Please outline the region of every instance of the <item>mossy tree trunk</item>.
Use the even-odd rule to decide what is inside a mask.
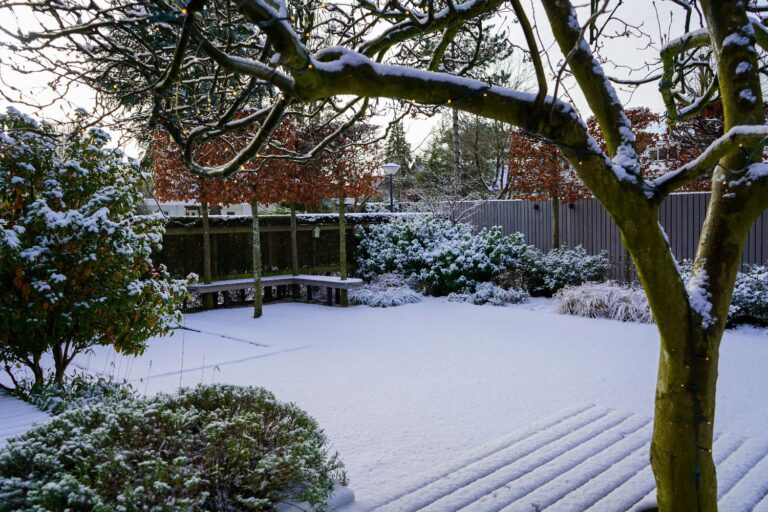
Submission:
[[[619,228],[623,243],[634,261],[638,276],[646,292],[660,335],[660,353],[651,454],[651,462],[656,481],[659,510],[666,512],[713,512],[717,510],[717,481],[712,452],[719,347],[727,316],[742,249],[752,224],[768,204],[768,179],[738,180],[749,172],[750,156],[760,162],[765,136],[735,132],[717,142],[705,158],[692,162],[661,180],[645,181],[630,168],[623,169],[627,174],[602,173],[588,154],[562,149],[592,192],[604,205]],[[736,1],[702,1],[716,58],[727,131],[736,125],[758,125],[746,131],[756,134],[763,133],[763,104],[757,73],[734,73],[736,66],[757,70],[753,33],[742,2]],[[671,192],[715,166],[712,194],[693,267],[691,285],[685,286],[665,234],[658,221],[660,203]],[[586,45],[572,54],[569,66],[585,94],[606,139],[609,156],[632,149],[633,140],[624,136],[624,117],[603,77],[594,73],[594,60]],[[575,11],[564,0],[542,0],[560,49],[567,54],[578,43],[579,31],[568,24]],[[750,44],[722,46],[723,39],[735,34]]]
[[[211,244],[210,233],[209,211],[209,207],[208,203],[204,202],[201,205],[201,209],[203,236],[203,282],[210,283],[212,279]],[[205,309],[211,309],[214,305],[214,295],[209,293],[203,295],[204,305]]]
[[[681,318],[678,329],[685,326],[688,331],[676,332],[670,329],[661,329],[662,343],[652,449],[652,464],[657,483],[659,507],[665,511],[692,510],[709,512],[717,510],[717,482],[712,450],[719,349],[743,248],[752,225],[768,204],[768,185],[764,179],[754,183],[741,179],[752,162],[761,160],[764,140],[739,145],[740,150],[725,155],[714,170],[712,192],[694,263],[693,280],[697,284],[689,294],[688,322]],[[720,92],[723,104],[725,132],[738,125],[764,124],[764,111],[759,78],[756,73],[740,73],[733,71],[739,66],[757,69],[754,36],[742,2],[703,0],[702,4],[716,58]],[[725,39],[736,37],[747,39],[749,44],[724,44]],[[704,310],[696,295],[698,290],[705,291]]]
[[[252,255],[254,283],[254,297],[253,302],[254,310],[253,314],[254,318],[258,318],[262,316],[263,303],[262,294],[262,265],[259,221],[258,212],[258,201],[257,196],[255,193],[250,202],[252,211]]]

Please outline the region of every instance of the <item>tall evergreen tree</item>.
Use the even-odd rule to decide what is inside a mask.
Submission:
[[[410,170],[412,163],[412,150],[410,144],[406,138],[404,129],[401,121],[398,121],[392,125],[385,149],[385,161],[399,164],[401,172]]]

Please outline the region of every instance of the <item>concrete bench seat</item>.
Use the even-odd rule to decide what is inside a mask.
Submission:
[[[312,300],[312,287],[327,288],[327,304],[332,304],[334,300],[334,290],[336,294],[336,303],[345,305],[346,300],[340,300],[340,291],[353,289],[363,286],[363,280],[356,278],[348,278],[344,280],[336,276],[310,275],[299,274],[301,275],[288,275],[266,276],[261,278],[262,287],[265,291],[265,298],[268,302],[272,297],[271,291],[273,287],[297,286],[307,286],[307,300]],[[202,294],[223,292],[225,305],[229,302],[228,293],[232,291],[254,289],[254,278],[236,279],[215,281],[208,283],[199,283],[188,286],[188,292],[195,294]],[[294,291],[294,298],[298,298],[297,291]]]

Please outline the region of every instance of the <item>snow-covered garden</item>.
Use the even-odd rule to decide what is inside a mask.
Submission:
[[[534,299],[528,303],[504,307],[481,306],[428,297],[420,303],[391,308],[356,307],[344,309],[307,304],[284,303],[271,306],[255,327],[248,307],[185,315],[184,329],[176,329],[170,339],[154,339],[140,358],[121,356],[106,348],[76,359],[76,366],[128,381],[142,393],[171,392],[181,386],[214,383],[262,386],[273,391],[279,399],[294,402],[318,420],[346,467],[357,510],[370,510],[382,501],[405,490],[438,467],[473,453],[482,445],[546,420],[578,405],[591,404],[647,418],[652,417],[659,335],[653,325],[559,315],[551,299]],[[718,390],[719,414],[716,431],[767,442],[768,386],[763,362],[768,358],[768,330],[743,326],[725,333]]]
[[[0,320],[0,511],[326,511],[768,512],[768,101],[768,8],[760,1],[395,0],[391,1],[180,0],[0,1]]]

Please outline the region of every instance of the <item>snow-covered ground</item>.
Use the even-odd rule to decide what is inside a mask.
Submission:
[[[360,510],[373,499],[479,446],[586,403],[644,417],[652,416],[659,342],[655,326],[558,315],[546,299],[509,307],[478,306],[428,298],[422,303],[387,309],[360,307],[343,308],[297,303],[267,305],[262,318],[254,321],[248,308],[226,309],[186,315],[185,330],[177,330],[172,337],[154,340],[144,355],[136,359],[117,356],[109,349],[100,349],[75,361],[80,367],[130,380],[140,392],[173,391],[179,386],[213,382],[265,386],[281,399],[295,402],[317,418],[345,462]],[[716,429],[736,436],[765,438],[768,421],[768,330],[746,328],[726,331],[722,348]]]
[[[0,448],[4,447],[8,439],[27,431],[33,424],[45,421],[50,417],[46,414],[35,407],[16,398],[0,392]]]

